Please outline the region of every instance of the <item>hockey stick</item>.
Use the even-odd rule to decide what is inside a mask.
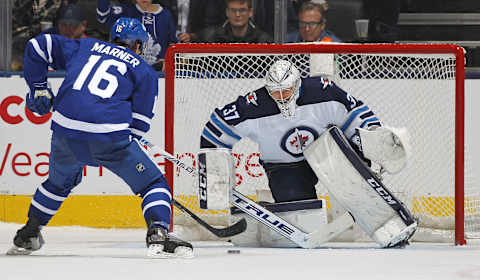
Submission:
[[[216,228],[210,225],[203,220],[192,212],[190,210],[174,199],[172,199],[173,205],[189,215],[191,217],[197,222],[209,231],[218,237],[224,238],[233,236],[243,232],[246,230],[247,226],[246,220],[243,218],[236,223],[230,226],[223,228]]]
[[[350,227],[354,222],[351,216],[347,213],[328,224],[322,226],[322,228],[308,234],[302,231],[263,207],[256,203],[237,191],[233,189],[233,205],[261,223],[303,248],[314,248],[330,240]],[[140,143],[164,156],[170,161],[185,170],[186,172],[195,177],[197,176],[197,170],[186,165],[181,161],[159,147],[152,144],[145,139],[141,139]]]

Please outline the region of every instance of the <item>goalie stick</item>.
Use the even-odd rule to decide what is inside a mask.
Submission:
[[[319,229],[311,233],[305,233],[296,227],[248,198],[234,189],[233,190],[233,205],[235,206],[256,220],[303,248],[315,248],[337,236],[353,225],[354,221],[348,212],[344,214],[330,223],[324,225]],[[148,148],[159,153],[173,163],[185,170],[186,172],[195,177],[198,175],[197,170],[187,165],[172,155],[157,146],[142,138],[139,142]]]

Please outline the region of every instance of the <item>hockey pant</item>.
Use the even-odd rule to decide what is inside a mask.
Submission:
[[[171,193],[167,182],[157,165],[147,154],[137,141],[122,140],[117,142],[92,142],[57,136],[54,132],[52,136],[48,179],[36,190],[29,209],[28,217],[35,216],[45,226],[56,213],[73,188],[81,182],[83,165],[98,166],[103,166],[122,178],[129,186],[133,192],[143,198],[142,207],[144,217],[147,223],[154,222],[168,229],[170,224],[171,204]]]
[[[276,203],[312,199],[316,199],[317,197],[315,186],[319,180],[307,162],[303,161],[291,163],[269,163],[261,162],[264,168],[268,177],[269,185],[273,197]]]

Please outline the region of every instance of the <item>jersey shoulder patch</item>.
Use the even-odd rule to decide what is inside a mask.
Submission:
[[[333,101],[339,102],[343,104],[349,112],[353,108],[359,106],[359,101],[339,87],[332,81],[328,79],[321,77],[313,77],[311,78],[306,78],[302,80],[300,97],[297,103],[299,106]]]
[[[280,112],[277,106],[268,93],[264,86],[254,91],[250,92],[244,96],[242,96],[238,99],[244,101],[239,106],[244,110],[242,110],[248,118],[258,118],[276,114]]]
[[[226,105],[222,108],[216,110],[217,114],[219,114],[225,121],[231,125],[235,125],[244,121],[248,119],[254,119],[268,116],[273,115],[281,113],[280,112],[274,101],[270,98],[265,88],[263,87],[254,91],[250,92],[243,96],[239,96],[236,101]]]

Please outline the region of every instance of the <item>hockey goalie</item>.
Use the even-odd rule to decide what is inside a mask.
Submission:
[[[233,146],[244,137],[248,137],[259,145],[261,166],[265,169],[274,203],[269,206],[285,209],[291,220],[296,221],[299,228],[320,227],[325,220],[324,212],[316,210],[324,208],[324,203],[315,203],[317,196],[315,186],[319,181],[328,191],[330,196],[347,211],[342,220],[344,226],[338,228],[337,234],[346,229],[349,221],[357,223],[366,234],[383,248],[405,246],[416,229],[417,223],[403,203],[394,196],[382,182],[380,175],[384,172],[395,174],[401,171],[407,163],[408,153],[408,140],[407,133],[397,129],[385,127],[368,106],[346,92],[329,80],[319,77],[301,78],[299,72],[290,61],[278,60],[272,64],[265,78],[265,86],[240,97],[235,101],[220,108],[215,109],[204,128],[200,141],[201,150],[198,156],[200,207],[204,209],[229,209],[231,201],[231,189],[234,184],[234,170],[230,152]],[[371,168],[372,164],[378,167],[375,173]],[[300,218],[307,213],[310,219]]]

